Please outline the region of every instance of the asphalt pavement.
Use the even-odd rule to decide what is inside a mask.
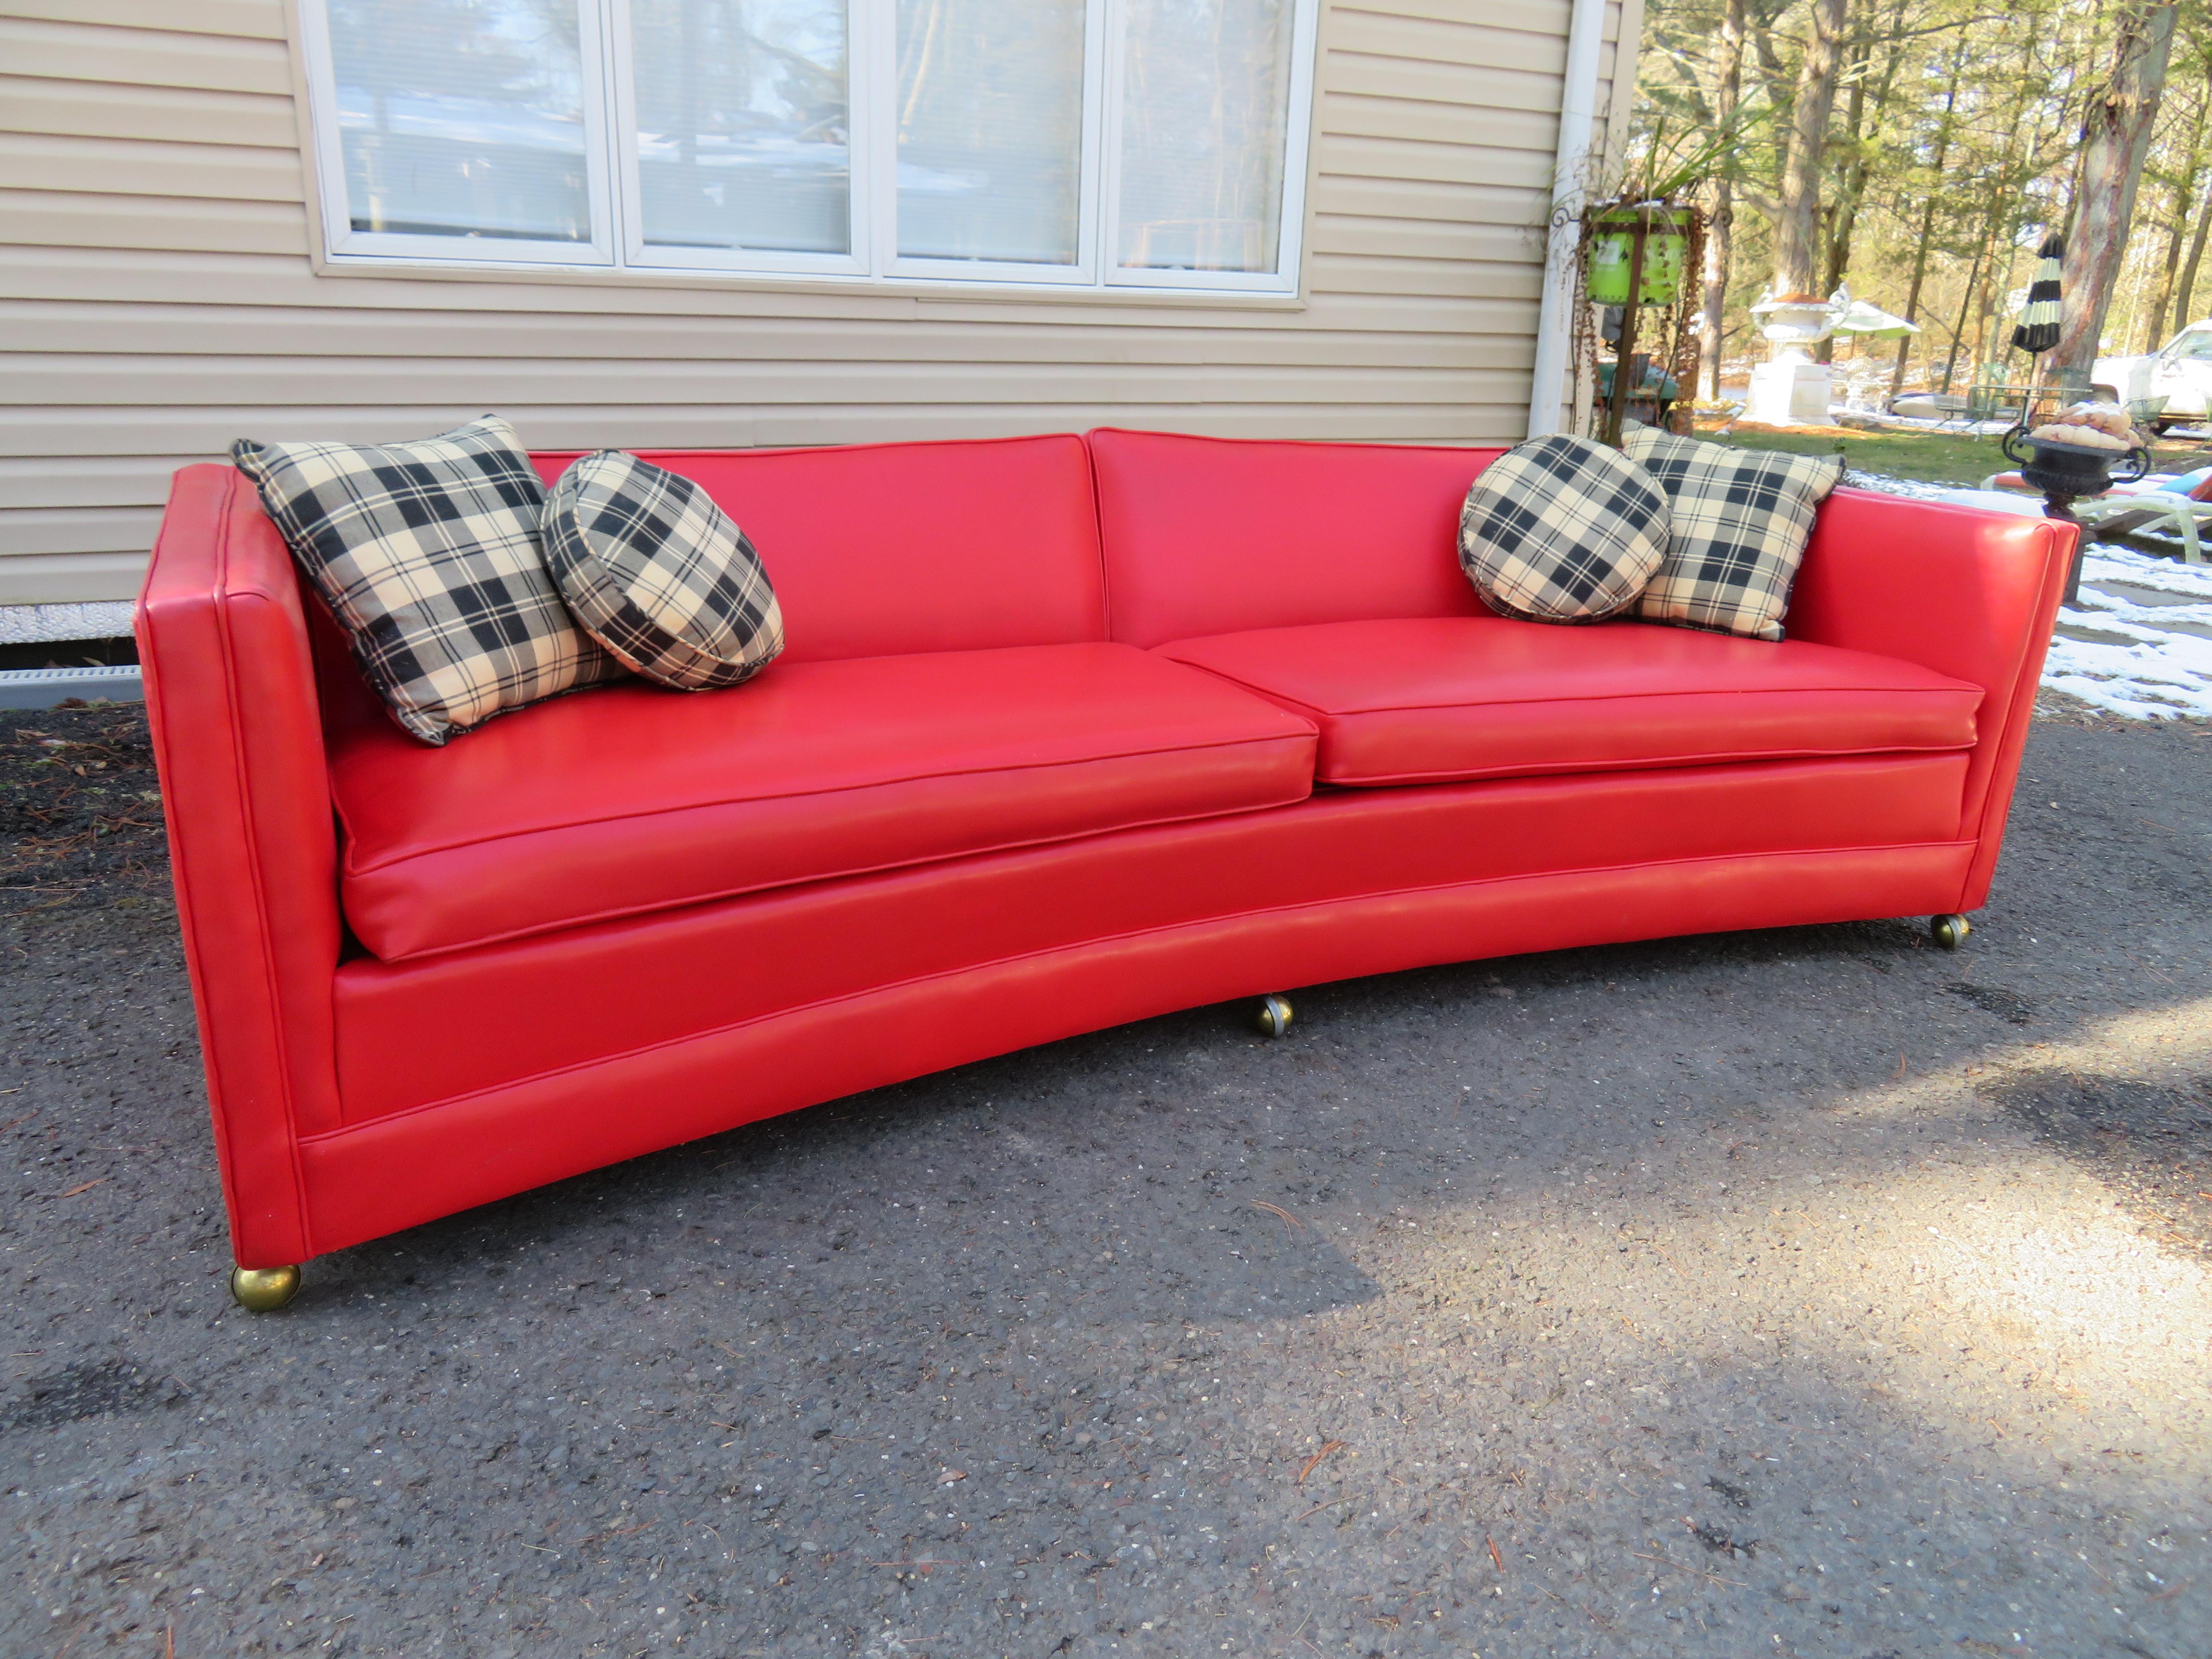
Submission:
[[[273,1316],[234,1310],[189,997],[128,716],[77,710],[14,738],[11,849],[0,870],[0,1133],[16,1171],[0,1230],[8,1291],[0,1397],[0,1653],[58,1656],[1822,1656],[1839,1659],[2212,1654],[2212,727],[2059,716],[2038,725],[1996,894],[1963,952],[1933,949],[1919,918],[1571,951],[1300,989],[1290,1037],[1260,1039],[1241,1006],[1202,1009],[980,1064],[675,1149],[311,1263],[300,1299]]]

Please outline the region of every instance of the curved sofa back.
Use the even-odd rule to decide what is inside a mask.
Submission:
[[[1140,647],[1221,633],[1340,621],[1486,614],[1456,561],[1458,516],[1471,482],[1503,449],[1228,440],[1102,428],[1089,434],[1106,566],[1109,637]]]
[[[1341,620],[1484,614],[1456,562],[1457,516],[1471,481],[1503,449],[1218,439],[1105,428],[1087,434],[766,450],[635,452],[702,484],[752,539],[775,584],[786,618],[787,661],[1113,639],[1143,647],[1212,634]],[[549,483],[579,452],[541,452],[532,458]]]
[[[1088,453],[1081,438],[1062,434],[1014,439],[848,446],[792,450],[633,452],[701,484],[751,539],[773,582],[785,618],[787,662],[1096,641],[1106,638],[1103,574]],[[532,459],[550,483],[579,453],[544,451]]]

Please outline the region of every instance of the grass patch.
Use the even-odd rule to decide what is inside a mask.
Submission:
[[[1697,435],[1734,447],[1804,454],[1842,453],[1849,468],[1918,482],[1972,489],[1990,474],[2014,470],[1995,439],[1954,434],[1831,428],[1780,428],[1739,421],[1729,425],[1700,421]],[[2162,441],[2153,444],[2153,471],[2179,472],[2212,463],[2212,451],[2197,441]]]

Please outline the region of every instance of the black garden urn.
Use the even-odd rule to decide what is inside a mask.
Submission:
[[[2136,482],[2145,477],[2150,467],[2148,447],[2141,445],[2122,451],[2032,438],[2018,425],[2004,434],[2001,446],[2004,455],[2019,465],[2024,483],[2045,495],[2046,517],[2080,525],[2072,507],[2075,500],[2104,494],[2115,484]],[[2070,605],[2077,601],[2084,542],[2077,541],[2068,581],[2066,602]],[[2112,466],[2120,460],[2133,463],[2133,471],[2116,477]]]

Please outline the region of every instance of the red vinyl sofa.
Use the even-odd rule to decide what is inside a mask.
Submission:
[[[1109,429],[1079,436],[648,456],[703,483],[759,547],[781,600],[789,647],[753,683],[697,695],[626,684],[541,703],[434,750],[401,733],[356,672],[246,479],[227,465],[187,467],[173,486],[137,623],[242,1302],[275,1306],[306,1259],[599,1166],[832,1097],[1166,1011],[1423,964],[1693,933],[1928,914],[1948,928],[1985,898],[2075,532],[2061,525],[1841,489],[1823,507],[1780,645],[1628,622],[1545,627],[1487,615],[1455,562],[1456,514],[1493,450],[1225,441]]]

